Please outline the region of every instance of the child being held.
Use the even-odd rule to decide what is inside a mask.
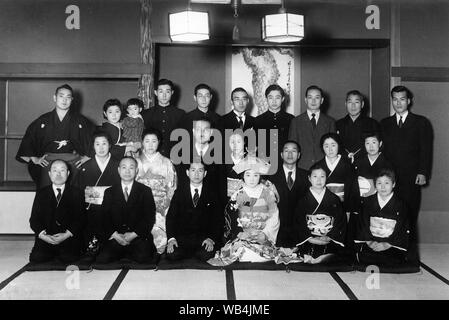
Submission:
[[[124,119],[122,123],[123,132],[123,136],[127,145],[132,147],[132,152],[137,152],[141,147],[141,141],[142,135],[144,128],[144,121],[141,115],[144,106],[142,100],[136,98],[132,98],[127,101],[126,105],[127,115]]]
[[[363,203],[355,240],[356,246],[356,255],[359,263],[370,265],[377,265],[392,266],[401,264],[406,261],[406,254],[408,247],[408,239],[409,235],[407,214],[407,210],[403,201],[397,197],[393,190],[395,186],[395,175],[393,171],[389,169],[380,170],[375,180],[375,185],[377,193],[365,199]]]

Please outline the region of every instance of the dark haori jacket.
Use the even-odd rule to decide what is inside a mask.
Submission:
[[[378,202],[378,196],[376,194],[369,197],[364,201],[361,213],[358,220],[358,225],[354,243],[364,243],[368,241],[387,242],[395,248],[403,251],[407,251],[409,234],[406,204],[394,194],[387,204],[381,209]]]
[[[86,155],[91,156],[92,144],[91,139],[95,126],[85,117],[73,111],[69,111],[64,118],[62,122],[60,121],[55,108],[53,111],[43,114],[29,125],[22,140],[17,153],[16,159],[21,162],[26,162],[20,157],[32,157],[30,156],[42,157],[46,152],[61,153],[71,153],[75,151],[82,156]],[[68,140],[68,143],[58,149],[59,145],[54,142],[62,140]]]
[[[36,236],[45,229],[48,234],[65,233],[68,229],[76,239],[81,235],[82,211],[83,198],[79,189],[73,186],[66,184],[59,203],[59,205],[51,184],[37,191],[33,204],[30,220],[30,226]]]
[[[117,144],[126,142],[123,136],[123,130],[112,124],[108,122],[103,122],[101,126],[98,127],[98,129],[107,133],[108,133],[112,140],[111,143],[110,152],[115,159],[120,160],[124,157],[125,154],[126,146],[120,146]]]
[[[171,105],[164,107],[157,105],[153,107],[143,111],[142,116],[144,121],[144,125],[146,129],[152,128],[156,129],[160,131],[162,135],[162,140],[159,147],[159,152],[166,157],[170,158],[170,153],[171,147],[176,143],[170,141],[170,135],[173,130],[177,128],[181,127],[181,119],[185,116],[186,112],[182,109]]]
[[[81,192],[85,193],[86,187],[92,187],[96,186],[103,187],[109,187],[116,184],[120,184],[120,177],[117,169],[119,165],[119,161],[112,156],[111,156],[107,165],[105,169],[102,173],[99,167],[95,158],[93,158],[84,163],[75,179],[74,183],[81,191]],[[89,207],[96,208],[100,207],[100,205],[93,204]]]
[[[109,237],[116,231],[119,233],[134,232],[143,239],[147,239],[153,241],[151,231],[155,221],[156,210],[153,196],[150,188],[134,180],[127,202],[125,200],[121,184],[121,181],[105,191],[103,203],[104,217],[104,227],[107,238]]]
[[[374,119],[368,117],[361,114],[354,122],[348,114],[344,118],[340,119],[336,122],[336,126],[337,132],[341,138],[342,143],[341,150],[343,156],[347,158],[348,153],[353,153],[357,152],[355,158],[359,157],[366,154],[364,142],[364,134],[369,133],[376,132],[380,132],[380,127],[378,122]]]
[[[309,190],[298,202],[294,214],[294,233],[297,246],[302,245],[312,237],[327,236],[335,243],[343,247],[345,239],[347,220],[346,215],[343,211],[339,198],[329,190],[325,188],[325,194],[320,205]]]
[[[383,139],[384,153],[387,159],[391,162],[394,167],[395,171],[399,177],[410,177],[414,178],[418,174],[422,174],[428,177],[430,176],[432,157],[432,130],[430,122],[425,117],[409,112],[402,128],[398,127],[396,115],[386,118],[381,121],[381,127]]]
[[[208,237],[217,244],[220,243],[223,223],[223,212],[222,207],[220,210],[218,195],[212,186],[203,183],[201,194],[196,207],[194,206],[190,188],[190,182],[186,181],[177,188],[171,201],[166,220],[167,239],[176,238],[178,241],[183,238],[196,239],[203,242]]]
[[[317,163],[321,165],[326,169],[327,174],[326,185],[331,191],[335,192],[332,188],[332,184],[342,184],[344,185],[343,189],[344,193],[343,210],[346,212],[358,212],[360,209],[360,193],[356,174],[354,169],[351,163],[345,158],[342,155],[337,165],[332,172],[327,165],[325,158],[324,158]]]
[[[279,195],[279,201],[278,206],[279,212],[280,226],[276,242],[276,246],[281,247],[293,247],[296,245],[294,233],[294,219],[295,209],[299,199],[305,196],[306,192],[309,190],[310,184],[307,177],[307,171],[297,167],[296,170],[296,176],[291,191],[288,186],[284,169],[282,164],[276,174],[267,178],[274,184]]]

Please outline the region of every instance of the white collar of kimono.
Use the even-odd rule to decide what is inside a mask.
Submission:
[[[242,157],[240,158],[238,158],[234,157],[232,153],[231,154],[231,158],[234,164],[237,164],[244,159],[243,155],[242,153]]]
[[[105,172],[104,171],[108,164],[111,157],[111,154],[109,153],[107,158],[106,161],[102,162],[97,155],[95,155],[95,159],[98,166],[101,172]]]
[[[158,157],[159,153],[157,150],[156,152],[150,155],[144,152],[143,153],[147,160],[149,161],[153,161]]]
[[[337,155],[337,159],[333,162],[335,163],[331,163],[327,156],[325,158],[326,163],[331,172],[332,173],[338,164],[341,158],[341,154]]]
[[[377,194],[377,197],[380,208],[383,209],[383,208],[391,199],[394,193],[393,191],[387,198],[388,199],[383,200],[380,196],[381,195]]]
[[[320,193],[318,193],[312,189],[312,187],[309,188],[309,189],[312,194],[318,203],[318,204],[322,204],[321,203],[324,197],[326,189],[322,189],[324,190]]]
[[[243,189],[248,196],[252,198],[259,198],[263,190],[263,186],[260,182],[256,187],[252,188],[249,187],[244,184]]]

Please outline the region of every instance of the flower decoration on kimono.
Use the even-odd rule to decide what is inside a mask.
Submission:
[[[233,170],[238,174],[239,174],[247,170],[253,170],[258,173],[264,175],[268,174],[270,167],[270,163],[260,158],[256,157],[255,152],[251,151],[253,152],[248,152],[248,155],[241,161],[237,164],[233,166]]]

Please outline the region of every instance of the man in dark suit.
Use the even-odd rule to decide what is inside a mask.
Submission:
[[[157,89],[153,91],[157,98],[157,104],[153,107],[144,111],[142,115],[144,120],[144,124],[147,129],[151,128],[158,129],[162,135],[161,144],[158,151],[165,157],[170,157],[170,151],[173,144],[170,140],[170,135],[173,130],[181,126],[181,119],[185,116],[185,111],[177,107],[172,104],[172,97],[174,93],[174,86],[171,80],[165,79],[160,79],[157,83]]]
[[[411,233],[410,238],[411,246],[416,245],[418,233],[417,228],[417,223],[421,197],[421,187],[427,184],[430,175],[432,154],[432,145],[433,141],[431,124],[425,117],[414,114],[408,110],[412,103],[413,96],[409,89],[403,86],[396,86],[391,91],[392,104],[395,111],[395,114],[382,120],[381,124],[384,146],[384,152],[386,157],[392,164],[397,176],[397,180],[396,189],[398,194],[406,203],[409,207],[410,214],[409,219]]]
[[[30,225],[35,234],[35,243],[30,255],[30,262],[38,263],[52,260],[54,257],[64,262],[69,263],[79,259],[82,240],[81,228],[82,218],[82,205],[83,201],[80,190],[66,183],[70,173],[67,163],[62,160],[55,160],[49,165],[48,174],[52,184],[37,191],[33,205],[30,220]]]
[[[297,163],[301,155],[301,147],[294,141],[287,141],[284,145],[280,155],[284,163],[278,169],[277,173],[268,179],[273,182],[279,194],[280,200],[278,204],[279,211],[280,227],[277,237],[276,246],[281,247],[294,247],[296,244],[295,240],[296,238],[293,232],[293,215],[298,199],[304,196],[310,184],[309,183],[307,175],[307,171],[297,167]]]
[[[223,223],[223,216],[219,208],[218,193],[209,185],[203,184],[203,180],[207,173],[203,164],[198,162],[192,162],[186,173],[189,180],[179,185],[172,199],[169,210],[167,214],[166,226],[168,242],[167,249],[167,259],[174,260],[190,257],[195,257],[202,261],[206,261],[214,256],[220,240],[220,235]]]
[[[104,209],[104,229],[108,239],[97,258],[97,263],[106,263],[124,258],[128,258],[139,263],[149,262],[156,251],[153,241],[153,237],[151,233],[152,228],[155,222],[155,204],[151,189],[135,180],[138,169],[136,160],[131,157],[124,157],[120,162],[118,169],[121,180],[121,184],[116,184],[105,191],[103,202]]]
[[[221,117],[221,124],[220,126],[222,130],[229,129],[235,130],[236,129],[241,129],[244,131],[248,129],[252,129],[254,126],[255,118],[248,114],[247,113],[247,109],[249,101],[249,97],[247,92],[244,88],[238,87],[232,91],[231,96],[231,102],[233,110]]]
[[[306,112],[303,113],[296,117],[291,121],[289,133],[289,140],[295,140],[302,148],[302,156],[298,163],[299,167],[307,170],[314,164],[323,158],[324,154],[320,145],[320,139],[325,133],[334,132],[336,131],[335,124],[335,120],[321,112],[320,109],[324,101],[322,89],[317,86],[313,85],[306,88],[305,101],[307,108]]]

